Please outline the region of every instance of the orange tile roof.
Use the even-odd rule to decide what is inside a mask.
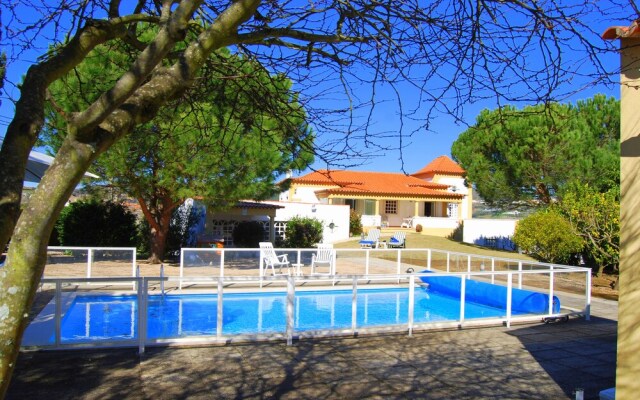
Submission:
[[[447,156],[443,155],[443,156],[438,157],[424,167],[416,173],[411,174],[412,176],[425,175],[433,173],[448,175],[459,175],[461,176],[465,174],[465,170]]]
[[[326,194],[383,195],[409,197],[430,197],[460,199],[464,195],[447,192],[448,185],[433,183],[415,177],[397,173],[370,172],[339,170],[334,171],[320,170],[297,178],[292,178],[292,183],[297,184],[336,186],[322,190],[317,192]]]
[[[606,40],[612,40],[620,38],[630,38],[628,37],[636,38],[640,37],[640,20],[635,20],[631,25],[627,27],[621,26],[614,26],[607,28],[603,34],[602,33],[602,38]]]

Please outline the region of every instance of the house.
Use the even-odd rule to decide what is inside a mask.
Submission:
[[[347,205],[361,215],[363,227],[395,227],[414,228],[420,224],[425,234],[445,236],[451,233],[463,219],[470,219],[472,215],[472,190],[464,181],[465,170],[447,156],[440,156],[415,173],[411,174],[338,170],[320,170],[295,178],[291,178],[289,190],[280,194],[280,202],[339,205]]]

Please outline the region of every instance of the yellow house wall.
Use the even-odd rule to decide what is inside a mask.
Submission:
[[[623,69],[621,76],[621,246],[619,279],[618,326],[616,386],[616,399],[637,399],[640,392],[640,237],[640,218],[637,213],[640,208],[640,138],[640,67],[640,39],[621,39],[621,65]]]

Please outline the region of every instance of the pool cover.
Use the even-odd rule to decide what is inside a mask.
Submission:
[[[501,285],[488,283],[470,279],[467,279],[465,285],[465,295],[466,301],[482,304],[498,308],[506,309],[507,297],[507,287]],[[541,314],[548,313],[549,307],[549,298],[548,294],[527,290],[512,288],[512,312],[518,314]],[[419,278],[425,283],[429,285],[429,290],[438,293],[459,298],[461,291],[460,277],[454,276],[423,276]],[[560,299],[554,295],[553,300],[553,313],[559,313],[560,309]],[[421,273],[432,273],[432,271],[425,270]]]

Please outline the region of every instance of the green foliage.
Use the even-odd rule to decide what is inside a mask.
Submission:
[[[572,255],[580,251],[583,247],[583,243],[570,224],[563,216],[558,213],[551,210],[541,210],[521,220],[517,224],[513,239],[514,243],[522,250],[544,262],[557,263],[566,263]]]
[[[484,200],[491,203],[509,203],[519,201],[535,200],[547,204],[571,181],[579,180],[588,184],[602,192],[619,185],[619,137],[620,127],[619,100],[601,95],[597,96],[574,105],[557,103],[527,107],[521,110],[508,106],[493,111],[485,110],[480,113],[474,126],[462,133],[452,146],[452,155],[467,172],[467,180],[474,183],[477,190]]]
[[[349,223],[349,227],[350,235],[354,236],[359,235],[362,233],[363,229],[361,221],[361,216],[353,209],[351,209],[350,212]]]
[[[111,202],[78,201],[66,206],[61,213],[55,227],[60,245],[68,246],[135,247],[137,240],[136,216],[123,205]]]
[[[606,268],[611,272],[618,270],[620,246],[620,213],[619,190],[614,188],[604,193],[600,193],[589,185],[581,183],[572,183],[563,194],[560,202],[553,207],[567,219],[584,243],[584,253],[587,262],[596,270],[599,276]]]
[[[463,240],[463,235],[464,229],[463,225],[464,223],[465,222],[461,221],[460,222],[452,232],[452,233],[447,236],[447,238],[458,242],[462,242]]]
[[[285,246],[292,248],[310,248],[317,244],[322,242],[323,236],[323,227],[322,222],[314,218],[302,217],[295,217],[287,222],[286,229],[286,235]]]
[[[306,113],[292,89],[292,82],[283,75],[271,75],[256,62],[222,49],[212,55],[198,80],[199,84],[161,109],[152,121],[138,126],[133,133],[118,141],[96,161],[95,172],[145,205],[149,211],[145,216],[157,231],[167,231],[168,214],[188,197],[199,197],[206,200],[209,210],[223,209],[241,199],[265,199],[277,192],[276,181],[285,171],[305,169],[313,160],[313,134],[306,122]],[[50,90],[56,104],[68,113],[85,108],[105,92],[130,65],[132,56],[137,50],[124,43],[109,47],[99,46],[71,73],[51,85]],[[57,149],[66,135],[66,122],[51,104],[47,114],[47,125],[42,143]],[[163,237],[156,235],[151,238],[159,242]],[[162,259],[163,254],[151,254],[156,258]],[[152,250],[165,247],[156,245]],[[90,77],[100,76],[99,81]],[[176,245],[173,235],[172,247]]]
[[[234,227],[233,236],[234,246],[242,248],[259,248],[259,242],[263,241],[265,232],[264,229],[263,224],[257,221],[244,221],[239,223]]]

